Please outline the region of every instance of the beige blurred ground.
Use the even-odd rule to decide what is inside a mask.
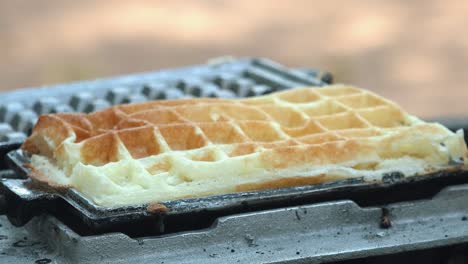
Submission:
[[[38,1],[16,0],[0,2],[0,90],[9,90],[18,88],[145,71],[205,62],[209,58],[224,55],[268,57],[290,66],[301,67],[306,66],[326,69],[334,73],[338,82],[352,83],[375,91],[398,102],[411,112],[424,117],[446,115],[468,115],[468,33],[468,1],[341,1],[337,0],[319,1],[220,1]]]

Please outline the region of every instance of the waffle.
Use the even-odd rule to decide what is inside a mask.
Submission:
[[[90,114],[51,114],[41,116],[31,135],[21,148],[31,154],[31,179],[55,188],[75,188],[98,205],[115,206],[156,202],[226,193],[313,184],[345,178],[362,177],[369,181],[380,181],[385,174],[396,171],[408,177],[467,165],[468,155],[462,131],[455,133],[436,123],[427,123],[406,113],[396,104],[365,90],[343,85],[334,85],[321,88],[299,88],[247,99],[197,99],[165,100],[116,106]]]

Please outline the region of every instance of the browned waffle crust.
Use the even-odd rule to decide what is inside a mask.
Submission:
[[[32,133],[21,148],[33,154],[33,178],[52,186],[71,186],[81,191],[96,203],[106,205],[139,203],[230,192],[310,184],[342,178],[365,176],[371,180],[377,180],[386,171],[401,171],[408,176],[425,173],[444,168],[454,161],[466,165],[467,152],[462,135],[453,133],[440,125],[427,123],[407,114],[397,105],[368,91],[348,86],[335,85],[322,88],[300,88],[249,99],[193,99],[158,101],[116,106],[90,114],[53,114],[41,116]]]

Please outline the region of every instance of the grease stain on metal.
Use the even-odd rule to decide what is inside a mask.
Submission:
[[[255,239],[254,236],[250,235],[251,234],[246,234],[244,237],[249,247],[257,247],[259,246],[255,243]]]
[[[301,219],[301,218],[298,211],[296,209],[295,214],[296,218],[299,222]]]
[[[39,259],[34,262],[37,264],[47,264],[52,262],[52,260],[47,258],[41,258],[43,259]]]
[[[389,210],[387,208],[383,207],[382,209],[381,207],[382,213],[380,223],[380,228],[387,229],[391,227],[392,225],[391,221],[390,216]]]
[[[20,248],[25,247],[29,247],[40,244],[40,242],[34,241],[33,242],[22,240],[18,240],[20,241],[17,241],[13,243],[13,247],[18,247]]]

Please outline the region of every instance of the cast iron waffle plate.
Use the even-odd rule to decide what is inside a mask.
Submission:
[[[112,208],[97,206],[74,189],[67,190],[62,193],[54,193],[38,190],[30,185],[30,179],[3,179],[4,193],[6,197],[6,212],[11,222],[17,225],[23,225],[34,216],[43,213],[49,213],[56,216],[82,234],[94,234],[113,231],[123,232],[132,236],[167,233],[204,228],[211,225],[216,218],[237,213],[255,211],[316,202],[349,199],[363,205],[376,205],[403,200],[419,199],[433,195],[448,185],[468,183],[468,171],[454,168],[450,171],[445,171],[422,176],[404,178],[402,174],[397,172],[384,175],[382,182],[366,182],[361,178],[342,180],[320,184],[249,192],[243,192],[189,199],[183,199],[161,202],[167,210],[154,212],[148,210],[148,204]],[[29,170],[22,165],[28,163],[28,159],[20,149],[7,154],[13,169],[25,178]]]
[[[5,208],[11,221],[17,225],[22,225],[35,215],[47,212],[57,216],[83,234],[93,234],[111,231],[121,231],[130,235],[170,233],[207,227],[218,217],[238,213],[295,205],[348,198],[363,204],[382,204],[397,199],[403,200],[431,196],[443,186],[466,182],[467,172],[440,173],[423,177],[403,178],[397,173],[387,175],[383,183],[367,183],[360,179],[332,182],[318,185],[287,188],[255,192],[238,193],[193,199],[188,199],[165,202],[168,212],[155,214],[148,212],[147,205],[113,208],[97,207],[73,189],[61,194],[44,192],[28,187],[28,179],[13,179],[28,172],[21,166],[28,160],[15,150],[9,156],[17,175],[10,175],[11,179],[3,179],[4,190],[8,200]],[[319,86],[331,82],[331,75],[315,71],[291,70],[273,62],[263,59],[244,59],[161,72],[137,75],[91,82],[84,82],[27,91],[8,93],[0,101],[0,119],[8,121],[8,125],[27,132],[35,121],[36,114],[69,111],[87,112],[93,111],[115,104],[156,99],[180,98],[186,96],[243,97],[259,95],[296,86],[313,85]],[[19,136],[18,132],[13,132],[4,144],[3,153],[18,147],[26,135]],[[18,137],[13,141],[15,133]]]
[[[0,170],[5,168],[4,155],[9,151],[16,148],[24,141],[40,114],[59,112],[90,112],[102,109],[112,105],[159,99],[173,99],[187,97],[220,97],[227,98],[255,96],[293,87],[304,86],[318,86],[331,83],[332,78],[329,73],[312,70],[299,70],[289,69],[275,62],[265,59],[237,59],[219,60],[208,64],[183,68],[91,81],[81,82],[30,89],[25,89],[1,94],[0,99]]]

